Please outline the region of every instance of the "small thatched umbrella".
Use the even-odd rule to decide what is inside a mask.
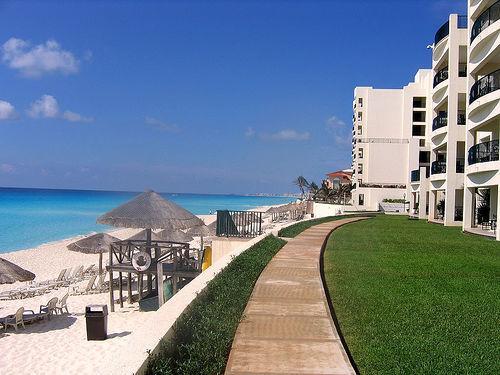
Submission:
[[[11,284],[17,281],[30,281],[35,278],[35,274],[22,268],[19,266],[0,257],[0,284]]]
[[[215,235],[216,229],[217,228],[213,225],[209,226],[205,225],[203,225],[199,226],[193,227],[187,230],[187,233],[193,236],[201,236],[199,237],[211,236]]]
[[[102,274],[102,268],[103,252],[105,252],[113,242],[120,241],[119,239],[106,233],[98,233],[79,240],[75,242],[68,245],[67,248],[72,251],[90,254],[99,254],[99,274]]]
[[[193,240],[193,237],[189,234],[180,230],[176,229],[172,230],[168,229],[164,229],[164,230],[158,233],[157,235],[161,240],[175,242],[185,243],[189,242]]]

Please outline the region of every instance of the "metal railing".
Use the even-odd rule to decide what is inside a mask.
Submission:
[[[499,69],[487,75],[486,75],[474,83],[474,84],[471,88],[469,98],[469,102],[470,104],[479,98],[485,95],[495,91],[500,88],[500,69]]]
[[[499,161],[499,139],[477,144],[471,147],[468,152],[468,164],[471,165],[478,163],[493,161]]]
[[[418,169],[416,170],[412,170],[411,173],[411,182],[421,181],[420,180],[420,170]]]
[[[443,39],[449,35],[449,21],[447,21],[439,28],[435,35],[434,45],[436,45]]]
[[[433,161],[431,165],[431,174],[433,175],[435,174],[446,173],[446,161]]]
[[[471,44],[475,38],[483,31],[493,23],[497,21],[500,17],[500,0],[499,0],[483,12],[476,20],[473,25],[471,29],[471,37],[470,42],[471,40]]]
[[[447,66],[442,69],[438,71],[434,77],[433,83],[433,87],[435,87],[442,82],[448,79],[448,66]]]
[[[457,158],[456,161],[456,173],[464,173],[465,165],[465,158]]]
[[[217,218],[216,235],[226,237],[255,237],[262,234],[262,212],[250,211],[240,211],[218,210],[217,213]]]
[[[433,131],[440,128],[444,127],[448,125],[448,122],[447,113],[445,113],[439,115],[433,119],[432,129]]]

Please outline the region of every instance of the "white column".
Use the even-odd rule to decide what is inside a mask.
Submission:
[[[464,188],[464,197],[463,228],[464,230],[472,228],[473,224],[474,206],[474,193],[475,189],[473,188]]]

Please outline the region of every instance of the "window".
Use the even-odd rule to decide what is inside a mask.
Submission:
[[[419,139],[419,146],[421,147],[425,147],[426,144],[425,139]]]
[[[413,111],[413,122],[425,122],[425,111]]]
[[[362,109],[363,105],[363,98],[358,98],[358,103],[360,108],[361,107]]]
[[[426,98],[424,97],[414,97],[413,100],[413,108],[425,108],[426,106]]]
[[[413,125],[412,128],[412,136],[425,136],[425,126],[423,125]]]
[[[358,187],[362,186],[362,179],[358,179]]]
[[[359,194],[358,199],[358,205],[363,206],[364,204],[364,194]]]
[[[362,127],[360,126],[358,126],[357,135],[362,135]]]
[[[363,148],[360,148],[358,151],[358,156],[361,160],[363,157]]]
[[[361,164],[358,164],[358,174],[362,174],[363,172],[363,164],[359,163]]]
[[[419,163],[429,163],[430,161],[430,152],[428,151],[420,151],[419,154]]]
[[[357,118],[358,116],[358,121],[362,121],[362,112],[358,112]]]

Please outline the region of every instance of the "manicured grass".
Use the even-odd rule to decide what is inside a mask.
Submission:
[[[379,216],[372,219],[344,226],[333,232],[324,255],[325,277],[342,333],[361,374],[500,374],[500,268],[500,243],[484,238],[462,234],[459,228],[450,228],[397,216]]]
[[[148,374],[220,374],[224,372],[225,367],[236,329],[257,279],[262,271],[272,258],[286,242],[273,236],[269,236],[238,256],[218,275],[208,284],[206,288],[193,302],[186,313],[179,320],[176,324],[173,338],[163,344],[160,354],[151,360],[148,370]]]
[[[376,215],[367,213],[363,215],[361,214],[355,214],[334,216],[330,216],[311,220],[299,222],[288,227],[281,229],[278,233],[279,237],[293,238],[305,230],[315,225],[337,220],[343,219],[347,217],[368,216],[374,216]]]

